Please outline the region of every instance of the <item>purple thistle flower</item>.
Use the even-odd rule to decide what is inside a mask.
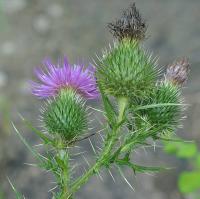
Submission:
[[[84,68],[83,64],[77,65],[70,65],[67,59],[65,57],[62,66],[59,62],[56,66],[48,59],[43,62],[43,63],[46,67],[46,72],[45,72],[41,69],[37,68],[35,71],[36,76],[40,81],[40,83],[35,82],[31,82],[32,94],[42,99],[54,96],[56,96],[60,91],[62,89],[68,88],[73,89],[82,96],[87,99],[94,99],[98,97],[99,95],[97,88],[96,80],[94,76],[95,69],[91,66],[87,68]]]

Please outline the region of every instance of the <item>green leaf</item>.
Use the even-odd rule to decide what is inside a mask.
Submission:
[[[174,141],[166,143],[165,144],[164,148],[165,152],[166,152],[170,154],[175,154],[177,157],[182,158],[191,158],[195,156],[197,152],[197,147],[195,143],[187,142],[172,142]]]
[[[135,111],[148,109],[161,107],[170,106],[183,106],[187,104],[175,103],[160,103],[158,104],[153,104],[141,106],[134,108]]]
[[[200,189],[200,172],[193,171],[195,172],[184,172],[180,175],[178,183],[179,188],[181,192],[187,194],[185,193],[190,193],[196,191]]]
[[[168,142],[170,143],[165,143],[164,147],[164,151],[169,154],[176,154],[177,150],[177,144],[172,142]]]
[[[52,140],[43,133],[35,128],[33,126],[30,122],[21,116],[22,119],[25,125],[31,130],[35,133],[43,140],[45,144],[52,144],[53,142],[53,140]]]
[[[102,94],[102,99],[104,106],[105,111],[106,113],[105,112],[107,119],[108,119],[110,124],[113,125],[116,123],[116,114],[115,109],[109,99],[105,94]]]
[[[45,164],[45,158],[44,160],[43,156],[40,155],[34,148],[29,145],[29,144],[23,137],[15,126],[13,122],[12,124],[14,129],[17,135],[23,143],[29,150],[33,155],[41,164]]]
[[[195,166],[200,169],[200,155],[199,153],[196,157]]]
[[[164,170],[168,169],[167,168],[161,167],[145,166],[135,164],[130,162],[123,159],[118,159],[117,161],[116,159],[116,163],[120,166],[120,165],[127,166],[133,169],[134,172],[136,172],[136,171],[141,173],[150,172],[158,172]]]
[[[177,152],[177,157],[184,158],[190,158],[195,156],[197,152],[197,148],[196,144],[192,143],[191,144],[187,143],[181,143],[180,145],[179,143],[179,148]]]
[[[167,169],[168,168],[160,167],[152,167],[144,166],[133,164],[133,167],[132,168],[136,171],[143,173],[148,172],[159,172]]]
[[[132,150],[135,146],[139,144],[140,145],[144,145],[142,146],[146,145],[144,146],[149,146],[150,144],[143,142],[138,141],[140,140],[136,141],[138,140],[132,140],[134,141],[130,141],[129,143],[122,147],[121,152],[126,152]]]
[[[168,142],[174,142],[187,143],[193,143],[193,141],[188,141],[180,139],[176,139],[170,138],[161,137],[157,136],[156,138],[163,141]]]

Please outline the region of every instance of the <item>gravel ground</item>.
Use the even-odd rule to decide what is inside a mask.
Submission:
[[[49,56],[56,60],[63,55],[67,55],[71,62],[83,59],[87,63],[106,46],[110,41],[112,44],[112,38],[105,27],[106,23],[111,21],[118,17],[122,9],[127,7],[133,1],[127,0],[25,0],[1,0],[0,25],[0,87],[1,97],[4,96],[6,103],[10,106],[11,116],[12,120],[22,133],[33,145],[39,142],[38,138],[24,128],[18,114],[19,113],[30,120],[37,126],[38,124],[37,118],[39,111],[40,102],[32,97],[28,88],[27,81],[33,77],[32,72],[34,67],[40,65],[42,58]],[[149,26],[148,32],[149,37],[145,44],[145,46],[154,51],[160,58],[160,65],[165,66],[177,57],[188,56],[192,65],[192,70],[190,80],[188,85],[184,92],[186,98],[186,102],[191,104],[188,113],[189,117],[180,133],[187,138],[199,140],[200,98],[199,76],[200,72],[199,68],[200,58],[200,28],[199,24],[200,18],[200,0],[136,0],[137,5],[140,9],[146,19]],[[178,192],[176,185],[176,179],[178,172],[187,167],[187,163],[177,160],[172,157],[163,154],[158,147],[155,153],[152,149],[146,153],[142,151],[135,155],[138,161],[156,165],[165,164],[178,167],[177,169],[166,173],[162,173],[155,176],[143,175],[133,176],[130,170],[125,170],[125,174],[133,185],[135,189],[135,192],[131,190],[114,169],[113,172],[117,175],[115,184],[107,172],[102,172],[103,181],[95,177],[91,179],[89,183],[77,194],[77,198],[84,199],[88,198],[103,199],[119,199],[123,198],[148,199],[184,199]],[[1,171],[0,176],[0,188],[4,190],[5,194],[5,198],[13,198],[13,193],[6,179],[7,175],[21,192],[22,191],[26,197],[32,199],[39,198],[43,199],[50,198],[51,194],[47,191],[54,186],[51,184],[52,178],[49,174],[42,172],[38,169],[24,165],[24,163],[34,162],[30,154],[16,136],[12,127],[10,127],[9,133],[5,134],[5,124],[2,119],[6,109],[2,109],[0,116],[1,127],[0,130],[0,167]],[[86,147],[89,143],[83,143]],[[91,154],[88,158],[92,158]]]

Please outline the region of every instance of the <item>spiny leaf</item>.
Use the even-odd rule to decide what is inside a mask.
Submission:
[[[29,145],[29,144],[23,137],[15,126],[13,122],[12,125],[17,135],[23,143],[29,150],[33,155],[39,162],[39,163],[38,167],[39,166],[42,168],[46,168],[46,167],[48,163],[47,158],[46,158],[37,152],[34,148]]]
[[[162,171],[167,169],[169,168],[160,167],[156,167],[144,166],[135,164],[130,162],[123,159],[119,159],[115,161],[118,165],[122,165],[127,166],[133,169],[134,172],[136,172],[136,171],[141,173],[150,172],[157,172]]]
[[[123,147],[121,150],[121,152],[125,152],[129,151],[133,149],[134,145],[139,144],[143,144],[143,143],[136,141],[138,140],[135,140],[131,141],[127,144],[124,146]]]
[[[119,171],[119,172],[125,181],[132,190],[135,191],[135,189],[133,187],[124,175],[120,167],[117,167]]]
[[[158,137],[155,138],[159,138],[157,139],[168,142],[174,142],[187,143],[192,143],[195,141],[190,141],[179,139],[168,138],[156,136]]]
[[[159,167],[152,167],[144,166],[133,164],[132,163],[132,168],[136,171],[144,173],[147,172],[159,172],[167,169],[169,168]]]
[[[163,107],[168,106],[183,106],[187,104],[175,103],[161,103],[159,104],[153,104],[147,105],[139,106],[134,109],[135,111],[148,109],[155,108]]]
[[[106,114],[105,112],[107,119],[110,121],[108,122],[112,125],[115,124],[116,120],[116,114],[115,109],[107,96],[102,92],[102,99],[104,107]]]
[[[43,161],[40,155],[37,151],[32,148],[34,147],[31,147],[28,143],[23,137],[15,126],[13,122],[12,125],[17,135],[23,143],[29,150],[34,156],[35,157],[40,161]]]
[[[25,125],[31,130],[35,133],[43,140],[45,144],[52,144],[53,142],[53,140],[52,140],[43,133],[42,132],[38,130],[34,127],[33,126],[29,121],[22,117],[22,119]]]

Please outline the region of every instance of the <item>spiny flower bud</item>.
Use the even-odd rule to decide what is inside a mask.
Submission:
[[[170,132],[174,132],[174,130],[178,127],[183,109],[184,106],[180,106],[182,102],[180,89],[176,86],[169,82],[161,82],[160,84],[156,86],[146,101],[143,101],[143,105],[157,105],[157,107],[154,107],[146,109],[140,111],[140,115],[143,117],[146,117],[153,128],[157,129],[157,131],[161,133]],[[168,104],[175,104],[173,105],[167,105]],[[162,105],[162,104],[166,104],[166,105]]]
[[[60,136],[68,142],[74,140],[77,136],[81,135],[86,128],[87,127],[86,110],[84,105],[85,101],[71,89],[63,89],[57,97],[48,101],[46,105],[43,109],[42,112],[42,116],[45,128],[48,132],[48,133],[58,135]]]
[[[143,40],[145,37],[146,30],[147,28],[144,20],[141,16],[138,10],[135,5],[135,3],[133,3],[128,9],[124,11],[122,17],[115,22],[111,23],[108,24],[108,27],[113,35],[115,37],[119,40],[121,40],[124,38],[128,38],[132,40]]]
[[[156,59],[152,59],[150,55],[149,55],[139,46],[138,42],[134,41],[127,40],[123,40],[123,42],[116,43],[113,49],[112,49],[106,54],[105,54],[101,60],[99,60],[97,71],[97,80],[103,91],[108,94],[117,97],[145,97],[145,92],[149,92],[154,85],[159,71],[156,68]]]
[[[190,69],[190,65],[187,58],[183,58],[177,61],[176,61],[172,64],[167,67],[167,71],[165,75],[165,80],[171,82],[176,85],[181,86],[187,81],[188,75]]]

